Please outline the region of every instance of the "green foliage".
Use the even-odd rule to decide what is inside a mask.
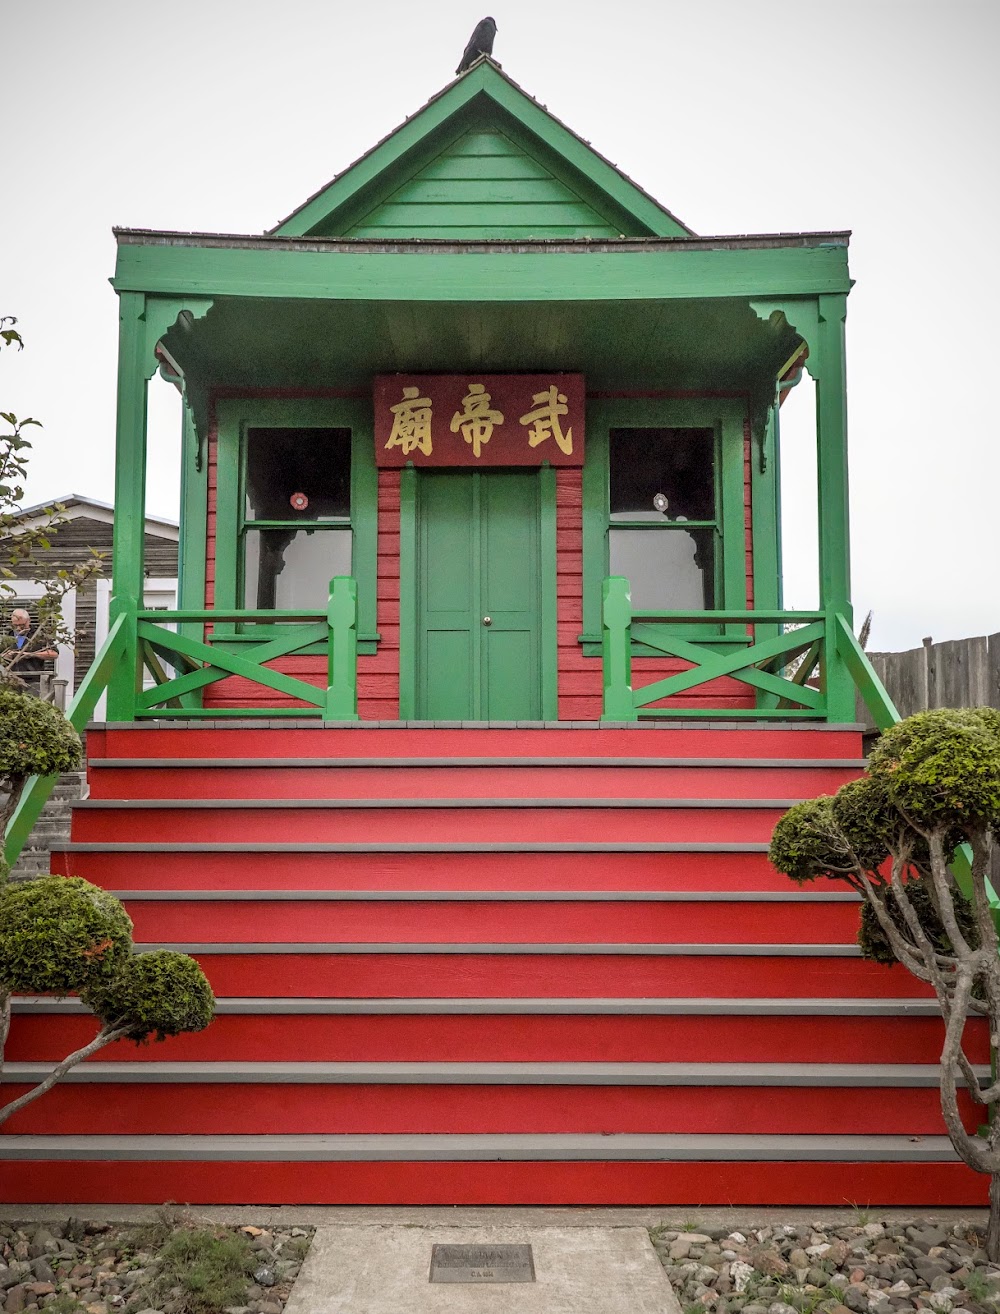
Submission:
[[[243,1307],[248,1304],[247,1295],[251,1277],[258,1260],[248,1237],[238,1233],[192,1229],[177,1231],[166,1243],[158,1256],[158,1270],[154,1284],[136,1295],[148,1304],[154,1301],[159,1309],[167,1299],[182,1303],[180,1314],[215,1314],[229,1307]],[[178,1287],[181,1294],[172,1295]]]
[[[849,855],[834,818],[832,797],[826,795],[794,805],[779,821],[772,835],[769,856],[773,866],[798,884],[834,874],[832,869],[849,865]]]
[[[929,878],[915,877],[905,881],[906,894],[922,926],[939,953],[952,955],[952,946],[932,901],[928,885]],[[862,906],[861,919],[857,940],[863,957],[881,964],[891,966],[898,961],[871,905],[867,902]],[[968,944],[978,949],[980,939],[972,905],[957,889],[953,889],[952,898],[957,924]],[[892,921],[907,942],[916,945],[913,936],[893,891],[888,889],[885,898],[885,907]]]
[[[1000,712],[987,708],[933,710],[913,715],[885,732],[870,755],[870,773],[884,781],[893,803],[923,829],[988,827],[1000,824]]]
[[[130,952],[132,922],[117,898],[82,879],[45,876],[34,880],[8,883],[0,889],[0,987],[29,994],[50,993],[62,995],[84,988]]]
[[[83,992],[83,999],[105,1026],[128,1027],[127,1037],[141,1044],[153,1036],[157,1041],[185,1032],[199,1031],[207,1027],[214,1017],[215,999],[207,979],[195,959],[167,949],[126,957],[116,963],[113,970],[95,979]]]
[[[889,855],[890,849],[898,837],[901,826],[901,818],[892,801],[884,781],[878,777],[869,776],[847,783],[839,789],[832,802],[832,818],[860,864],[866,871],[877,871]]]
[[[9,777],[56,774],[78,769],[82,760],[82,748],[79,735],[62,713],[52,705],[9,686],[0,685],[0,776]]]

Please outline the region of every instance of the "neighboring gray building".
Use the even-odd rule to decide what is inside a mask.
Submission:
[[[78,681],[92,664],[97,647],[107,632],[107,609],[110,592],[111,551],[114,521],[114,506],[77,494],[69,494],[24,509],[23,516],[29,524],[42,524],[47,509],[57,503],[64,505],[64,522],[53,535],[51,548],[36,554],[52,572],[90,560],[92,548],[106,554],[103,574],[90,579],[66,596],[63,617],[77,635],[76,651],[61,652],[55,675],[67,679],[67,696],[71,696]],[[178,560],[178,522],[148,515],[145,522],[145,573],[149,588],[145,600],[147,606],[167,608],[175,607]],[[9,581],[16,593],[0,598],[0,609],[5,627],[11,610],[20,604],[33,612],[32,603],[43,591],[36,579],[17,579]]]

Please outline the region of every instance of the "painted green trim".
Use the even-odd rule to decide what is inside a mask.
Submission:
[[[602,719],[617,721],[636,721],[638,717],[631,682],[631,638],[630,631],[632,616],[629,582],[625,577],[613,576],[604,579],[602,586],[602,648],[603,692]]]
[[[448,86],[389,136],[288,217],[274,231],[281,235],[301,235],[334,222],[338,209],[356,206],[364,191],[378,185],[387,172],[398,186],[411,154],[458,123],[464,132],[492,110],[522,127],[651,233],[666,236],[689,233],[685,226],[547,112],[490,62],[484,62]]]
[[[539,552],[541,569],[540,590],[540,605],[541,711],[543,720],[558,720],[558,624],[556,471],[546,464],[539,472]]]
[[[717,481],[717,519],[719,528],[715,545],[722,556],[721,571],[716,567],[717,588],[721,583],[721,609],[743,611],[747,606],[746,577],[746,543],[744,493],[745,489],[745,446],[743,414],[729,410],[712,423],[716,431],[716,445],[720,466]]]
[[[780,479],[778,448],[779,424],[777,406],[770,411],[765,437],[764,450],[765,469],[761,470],[760,453],[755,447],[751,453],[751,493],[754,605],[758,608],[781,608],[780,523],[779,511]]]
[[[417,574],[418,562],[417,495],[417,473],[414,465],[408,465],[400,473],[400,541],[399,562],[400,584],[399,681],[399,715],[402,720],[414,719],[417,700]]]
[[[92,718],[101,695],[118,669],[129,646],[128,640],[129,618],[121,613],[112,623],[107,636],[92,665],[83,679],[67,711],[67,719],[80,734]],[[4,838],[4,857],[10,868],[15,864],[58,779],[58,775],[29,777],[20,800],[8,823]]]
[[[850,624],[850,548],[845,340],[846,297],[842,296],[821,296],[819,300],[817,403],[817,473],[819,488],[820,595],[825,604],[841,612]]]
[[[358,638],[363,641],[363,650],[374,651],[377,640],[377,576],[378,476],[375,460],[371,403],[363,399],[327,398],[284,399],[274,398],[238,398],[218,402],[216,557],[215,601],[218,608],[239,609],[243,601],[240,541],[243,524],[243,433],[247,427],[348,427],[352,430],[351,475],[352,576],[358,583]]]
[[[849,624],[842,615],[837,615],[834,622],[837,649],[873,719],[875,726],[881,731],[887,730],[901,719],[900,715],[878,675],[872,666]]]
[[[658,250],[601,252],[581,248],[567,253],[539,250],[446,253],[431,249],[391,254],[368,252],[180,245],[151,243],[120,245],[114,287],[119,291],[212,296],[374,301],[516,302],[653,301],[700,298],[787,297],[848,293],[847,247],[840,245],[754,249],[670,247]]]
[[[178,547],[178,604],[180,608],[204,608],[206,601],[208,477],[208,462],[203,452],[194,414],[185,393],[182,400],[180,521]],[[191,627],[183,631],[193,638],[198,638],[198,627]],[[194,706],[200,706],[200,695],[193,695]]]
[[[328,634],[328,685],[326,693],[325,720],[358,720],[357,654],[358,604],[357,581],[350,577],[335,577],[331,582],[327,614]]]

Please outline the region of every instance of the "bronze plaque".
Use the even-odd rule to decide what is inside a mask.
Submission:
[[[465,1283],[496,1283],[535,1282],[535,1276],[531,1244],[435,1244],[432,1248],[430,1282]]]

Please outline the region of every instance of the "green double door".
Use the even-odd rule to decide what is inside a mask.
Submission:
[[[493,471],[419,472],[417,505],[417,632],[416,713],[419,719],[468,720],[541,719],[541,597],[540,508],[538,471]]]

